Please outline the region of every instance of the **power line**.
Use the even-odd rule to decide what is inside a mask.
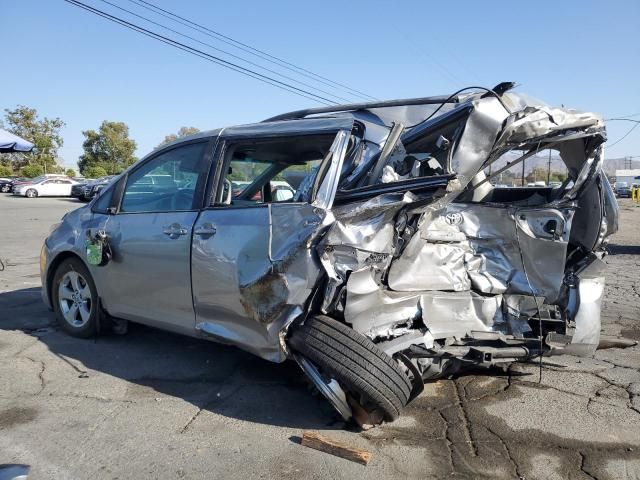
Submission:
[[[640,123],[640,120],[634,120],[627,118],[611,118],[609,119],[605,119],[605,121],[625,121],[629,122]]]
[[[249,69],[202,51],[190,46],[137,25],[76,0],[64,0],[65,2],[83,9],[113,22],[119,24],[144,35],[157,40],[181,50],[240,73],[276,87],[314,101],[318,101],[326,105],[336,104],[336,102],[321,96]]]
[[[634,117],[640,116],[640,112],[638,113],[634,113],[634,114],[618,116],[618,117],[613,120],[622,119],[628,119]],[[607,120],[611,120],[609,119],[604,119]]]
[[[275,56],[209,28],[195,22],[170,11],[164,9],[144,0],[128,0],[128,1],[173,21],[181,24],[208,36],[215,38],[220,41],[272,63],[318,82],[334,88],[339,87],[346,90],[352,94],[361,98],[371,100],[377,100],[376,98],[346,85],[335,81]]]
[[[623,136],[611,145],[607,145],[607,148],[610,148],[616,145],[626,138],[628,135],[632,133],[632,131],[640,125],[640,122],[638,122]]]
[[[309,88],[344,101],[348,103],[352,100],[340,96],[328,91],[323,90],[313,85],[301,81],[292,77],[283,74],[277,71],[268,68],[227,51],[188,35],[146,17],[138,14],[111,2],[107,0],[100,0],[100,1],[136,17],[174,33],[217,51],[225,54],[271,73],[275,74]]]

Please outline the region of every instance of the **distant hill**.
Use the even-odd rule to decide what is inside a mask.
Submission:
[[[618,158],[608,159],[605,157],[604,165],[604,169],[607,175],[611,176],[615,176],[615,171],[622,169],[633,169],[640,168],[640,160],[632,160],[629,165],[629,161],[625,162],[625,158]],[[605,154],[606,156],[606,149]]]

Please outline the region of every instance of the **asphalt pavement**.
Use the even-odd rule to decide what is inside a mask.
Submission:
[[[83,205],[73,199],[21,198],[0,194],[0,256],[6,267],[0,274],[0,463],[23,463],[31,466],[31,479],[225,478],[246,480],[256,478],[300,479],[311,478],[415,478],[640,479],[640,347],[600,350],[594,358],[552,357],[542,368],[540,383],[538,364],[517,364],[506,370],[484,371],[430,383],[398,421],[362,432],[343,424],[323,398],[313,394],[295,363],[272,364],[237,349],[134,325],[126,336],[109,335],[89,340],[72,339],[56,327],[53,316],[41,303],[38,259],[41,245],[50,228],[65,212]],[[624,198],[621,203],[620,233],[613,239],[608,264],[607,290],[603,310],[603,334],[640,339],[640,208]],[[372,452],[373,459],[367,467],[301,446],[300,437],[307,428]]]

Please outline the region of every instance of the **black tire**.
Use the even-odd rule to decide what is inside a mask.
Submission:
[[[326,316],[316,316],[306,320],[304,324],[294,330],[289,340],[291,348],[315,364],[324,372],[337,380],[346,391],[360,395],[364,407],[373,406],[381,410],[386,420],[392,421],[398,418],[403,407],[407,404],[412,387],[409,377],[400,367],[396,361],[385,353],[367,338],[346,325]]]
[[[25,192],[25,196],[29,198],[34,198],[38,197],[38,193],[37,190],[33,189],[29,189]]]
[[[87,338],[97,335],[98,326],[99,304],[97,290],[94,282],[89,271],[82,261],[76,258],[70,258],[63,261],[58,267],[54,275],[51,290],[51,294],[54,311],[58,322],[61,328],[66,332],[74,337]],[[59,296],[60,283],[62,282],[66,274],[73,271],[77,272],[82,278],[89,289],[91,296],[90,312],[87,322],[79,326],[74,325],[67,320],[63,312]]]

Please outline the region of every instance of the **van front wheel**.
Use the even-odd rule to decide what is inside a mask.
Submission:
[[[364,408],[370,411],[378,409],[382,412],[385,420],[392,421],[399,417],[401,411],[408,401],[412,388],[410,378],[395,360],[380,349],[366,337],[344,324],[326,316],[317,316],[308,319],[292,332],[288,342],[292,349],[321,369],[323,373],[335,379],[348,394],[357,399]]]

